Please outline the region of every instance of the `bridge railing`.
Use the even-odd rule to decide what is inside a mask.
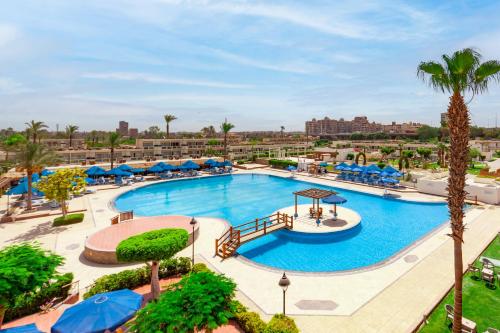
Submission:
[[[236,226],[232,226],[219,238],[215,240],[215,250],[217,255],[220,247],[224,256],[226,255],[229,245],[236,247],[240,245],[242,237],[247,237],[253,234],[261,232],[265,235],[267,234],[269,228],[282,224],[284,227],[293,229],[293,216],[279,212],[265,217],[255,219],[255,220]],[[271,231],[275,231],[274,227]]]

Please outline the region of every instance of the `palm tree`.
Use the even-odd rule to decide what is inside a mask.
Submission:
[[[54,163],[57,161],[57,157],[52,151],[48,150],[45,146],[27,141],[21,147],[17,155],[17,159],[20,167],[26,171],[27,175],[28,188],[27,199],[27,210],[32,210],[32,177],[33,173],[40,171],[43,167]]]
[[[170,134],[169,130],[169,126],[170,122],[171,122],[177,119],[177,117],[171,114],[166,114],[168,115],[164,115],[164,119],[166,123],[166,137],[169,138],[169,134]]]
[[[114,161],[114,151],[116,147],[119,147],[120,143],[120,137],[119,133],[115,132],[111,132],[109,135],[108,140],[108,145],[110,148],[110,155],[111,169],[113,169]]]
[[[43,122],[31,120],[31,121],[24,124],[28,127],[26,128],[28,140],[31,135],[32,137],[33,143],[37,143],[37,138],[40,134],[41,130],[49,127]]]
[[[215,137],[216,135],[216,131],[214,127],[215,126],[210,125],[210,126],[202,128],[201,132],[202,132],[205,137]]]
[[[427,62],[421,62],[418,67],[417,76],[428,83],[432,87],[438,91],[451,94],[448,109],[448,126],[450,138],[450,175],[448,179],[448,202],[452,234],[454,245],[454,264],[455,270],[453,332],[460,333],[462,324],[462,284],[463,270],[462,247],[464,227],[463,222],[464,213],[463,209],[466,193],[464,189],[467,164],[468,160],[469,118],[467,105],[463,97],[467,91],[472,94],[472,99],[475,95],[486,91],[491,80],[500,81],[500,61],[492,60],[481,63],[481,55],[473,49],[468,48],[456,52],[451,55],[442,55],[443,63],[431,61]]]
[[[280,129],[280,133],[282,139],[284,136],[284,134],[285,126],[281,126]]]
[[[439,142],[436,147],[438,152],[438,163],[440,167],[444,168],[447,166],[446,163],[446,153],[448,149],[447,145],[442,142]]]
[[[395,147],[385,146],[380,148],[380,151],[382,155],[381,159],[382,161],[388,158],[388,156],[394,152],[395,152]]]
[[[224,135],[224,159],[227,159],[228,155],[227,150],[227,138],[229,131],[235,127],[233,124],[227,122],[227,118],[221,126],[221,129]]]
[[[72,142],[74,134],[78,131],[79,127],[75,125],[70,125],[66,126],[66,134],[69,139],[69,146],[71,149],[72,145]]]

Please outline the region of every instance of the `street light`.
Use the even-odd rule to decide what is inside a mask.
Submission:
[[[285,295],[288,288],[290,284],[290,280],[289,280],[284,272],[283,276],[282,277],[279,282],[279,286],[282,288],[283,292],[283,315],[285,315]]]
[[[191,227],[192,225],[192,268],[194,265],[194,255],[195,231],[195,226],[197,223],[197,222],[193,216],[190,222]]]

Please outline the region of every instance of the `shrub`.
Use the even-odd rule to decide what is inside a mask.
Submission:
[[[269,161],[269,165],[273,166],[272,167],[284,169],[288,167],[289,166],[293,166],[297,167],[298,165],[298,163],[294,161],[288,160],[282,160],[274,159],[270,159]]]
[[[122,271],[118,273],[103,276],[94,281],[90,288],[83,296],[84,299],[88,298],[96,294],[106,292],[128,288],[129,289],[133,289],[150,283],[151,279],[151,272],[149,267],[145,266],[145,267]],[[189,273],[191,266],[191,262],[190,258],[184,257],[172,258],[160,262],[159,277],[164,278]]]
[[[380,162],[377,163],[377,166],[381,169],[382,169],[387,165],[385,163],[380,161]]]
[[[267,325],[263,333],[300,333],[293,319],[282,314],[276,314]]]
[[[40,306],[57,297],[61,300],[65,299],[68,295],[69,287],[62,288],[62,287],[70,284],[73,279],[73,273],[67,273],[63,275],[54,276],[55,281],[41,288],[36,292],[23,294],[17,297],[12,304],[9,305],[5,313],[5,321],[9,321],[39,312],[40,310]]]
[[[247,333],[263,333],[266,328],[266,324],[257,313],[244,311],[245,312],[236,313],[235,318],[237,322],[243,331]]]
[[[131,332],[189,332],[204,330],[211,331],[220,326],[228,323],[229,319],[233,317],[236,309],[236,304],[232,301],[236,284],[230,279],[222,275],[217,275],[211,272],[201,272],[185,276],[180,282],[169,287],[169,290],[162,294],[156,302],[152,302],[138,312],[135,320],[131,325]]]
[[[82,222],[84,218],[84,214],[82,213],[73,213],[75,214],[70,214],[56,218],[54,220],[52,225],[55,226],[60,226],[73,224],[77,223]]]
[[[193,273],[204,272],[210,272],[211,270],[203,263],[197,263],[193,265],[192,270]]]

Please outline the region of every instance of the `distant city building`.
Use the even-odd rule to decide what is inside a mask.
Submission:
[[[119,123],[119,127],[117,128],[116,132],[123,136],[127,136],[129,135],[129,131],[128,126],[129,126],[128,122],[124,121],[120,121]]]
[[[441,113],[441,118],[440,120],[441,124],[447,124],[449,120],[448,114],[446,111],[445,113]]]
[[[323,119],[318,120],[314,119],[305,122],[306,134],[316,136],[348,136],[354,133],[371,133],[382,132],[395,135],[416,135],[418,128],[422,126],[422,124],[412,122],[399,124],[393,121],[390,125],[385,125],[369,121],[366,116],[358,116],[351,120],[345,120],[341,118],[338,120],[326,117]]]
[[[136,128],[130,128],[129,131],[128,135],[133,138],[137,138],[138,136],[138,129]]]

